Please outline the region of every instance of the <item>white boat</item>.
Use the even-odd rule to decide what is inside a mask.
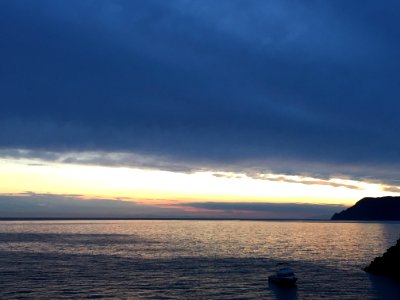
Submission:
[[[297,280],[297,278],[291,268],[286,266],[281,268],[277,270],[276,274],[268,277],[269,281],[277,284],[284,285],[295,285]]]

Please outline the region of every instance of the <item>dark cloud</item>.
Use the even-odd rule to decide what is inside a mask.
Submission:
[[[164,202],[144,204],[144,200],[136,202],[131,199],[117,198],[113,199],[101,198],[88,198],[83,195],[75,194],[43,194],[31,192],[9,194],[0,194],[0,218],[233,218],[246,219],[275,218],[293,218],[297,219],[306,218],[330,218],[335,212],[342,211],[346,207],[339,205],[325,205],[294,203],[252,203],[198,202],[194,203]]]
[[[102,198],[86,199],[83,195],[61,194],[41,194],[30,192],[25,193],[11,194],[0,194],[0,218],[27,218],[31,217],[42,218],[75,218],[73,217],[92,218],[96,217],[105,218],[112,218],[159,217],[170,217],[185,216],[185,212],[179,209],[171,208],[162,208],[155,205],[147,205],[122,199],[106,199]]]
[[[98,161],[117,165],[119,160],[111,159],[103,153],[125,153],[152,160],[143,164],[138,158],[135,163],[177,170],[199,168],[241,169],[250,172],[270,171],[328,177],[337,175],[388,181],[398,178],[400,142],[397,138],[400,85],[399,66],[399,4],[393,0],[380,3],[369,1],[298,1],[247,1],[241,0],[219,1],[150,0],[144,1],[106,0],[37,1],[9,0],[0,2],[0,55],[2,59],[0,70],[0,147],[4,149],[25,149],[43,156],[57,154],[55,160],[69,152],[98,152]]]

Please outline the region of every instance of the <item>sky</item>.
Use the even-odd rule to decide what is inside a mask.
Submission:
[[[95,0],[5,0],[0,3],[0,217],[78,217],[325,218],[367,196],[400,195],[400,142],[398,138],[400,102],[400,39],[400,4],[396,1],[368,1],[204,0]]]

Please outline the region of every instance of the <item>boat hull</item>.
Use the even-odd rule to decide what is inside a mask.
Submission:
[[[291,286],[296,284],[297,280],[297,278],[295,277],[282,277],[274,275],[270,276],[268,278],[269,281],[280,285]]]

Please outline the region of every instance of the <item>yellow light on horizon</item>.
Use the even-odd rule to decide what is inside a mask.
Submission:
[[[312,179],[305,179],[301,177],[296,177],[297,182],[290,180],[285,181],[281,174],[282,180],[272,180],[275,175],[271,175],[261,179],[252,178],[245,175],[219,172],[216,177],[214,172],[183,173],[155,170],[136,169],[121,167],[110,167],[53,163],[40,164],[27,160],[1,160],[0,179],[0,193],[19,193],[29,191],[37,193],[66,194],[78,194],[86,197],[123,198],[152,202],[172,200],[189,202],[198,201],[253,202],[288,202],[350,205],[363,197],[370,196],[381,196],[395,193],[382,192],[382,186],[378,184],[339,179],[332,179],[331,182],[325,181],[320,184],[314,178],[315,184],[306,184],[301,182],[312,182]],[[335,182],[338,186],[328,185]],[[349,188],[350,185],[360,188]],[[343,186],[339,186],[342,182]]]

